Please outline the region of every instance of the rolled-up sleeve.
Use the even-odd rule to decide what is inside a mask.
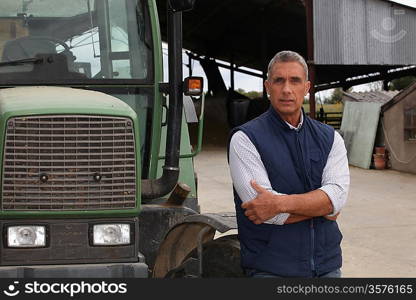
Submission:
[[[254,179],[259,185],[275,194],[282,195],[274,190],[271,185],[266,169],[256,148],[246,134],[241,131],[237,131],[231,138],[229,150],[229,161],[230,173],[233,183],[234,188],[243,203],[244,202],[249,201],[257,197],[257,193],[249,182]],[[264,223],[279,225],[283,225],[289,217],[289,213],[281,213],[266,221]]]
[[[333,145],[330,152],[325,166],[323,171],[322,180],[322,185],[320,189],[326,193],[332,203],[333,211],[329,216],[333,216],[340,212],[346,203],[347,200],[350,182],[350,178],[348,162],[347,153],[343,139],[338,132],[335,132]]]

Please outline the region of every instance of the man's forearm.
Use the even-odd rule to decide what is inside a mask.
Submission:
[[[245,214],[254,224],[260,224],[274,216],[281,213],[288,213],[308,217],[325,216],[333,212],[332,202],[324,191],[318,189],[304,194],[280,195],[276,195],[265,189],[252,180],[251,184],[258,194],[257,197],[250,201],[241,203],[241,207],[245,210]]]
[[[281,198],[276,203],[276,210],[280,212],[284,212],[296,215],[306,216],[307,217],[324,216],[332,213],[333,209],[332,203],[326,193],[321,190],[315,190],[310,192],[302,194],[296,194],[280,196]]]

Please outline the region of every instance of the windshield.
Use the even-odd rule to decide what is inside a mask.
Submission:
[[[2,9],[0,12],[0,17],[14,17],[19,14],[28,14],[33,15],[39,17],[69,17],[78,15],[84,13],[88,11],[85,4],[87,0],[56,0],[52,1],[44,0],[2,0]],[[93,0],[89,3],[94,4]],[[53,1],[53,6],[50,5]]]
[[[34,58],[43,58],[42,62],[32,63],[6,64],[0,65],[0,83],[9,80],[23,80],[30,83],[35,83],[38,79],[44,83],[74,79],[79,80],[134,79],[145,80],[151,78],[151,41],[150,30],[144,1],[138,0],[0,0],[0,52],[1,62],[10,62]]]

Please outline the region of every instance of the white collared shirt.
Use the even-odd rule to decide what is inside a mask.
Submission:
[[[229,150],[229,160],[230,172],[234,187],[240,198],[244,202],[252,200],[257,196],[257,192],[251,186],[250,181],[254,180],[265,189],[275,194],[284,195],[273,190],[266,170],[259,154],[255,146],[244,132],[238,131],[231,138]],[[347,199],[350,181],[348,162],[345,145],[343,140],[339,133],[335,131],[333,144],[323,171],[321,186],[319,189],[325,192],[328,196],[333,206],[333,211],[330,216],[337,214],[342,209],[345,204]],[[281,213],[264,222],[270,224],[283,225],[286,221],[290,214],[288,213]],[[295,127],[286,122],[292,130],[299,130],[303,123],[303,114],[301,114],[301,119],[299,125]]]

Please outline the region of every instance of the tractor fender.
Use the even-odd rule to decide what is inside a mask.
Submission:
[[[183,223],[202,223],[210,226],[221,233],[224,233],[228,231],[233,229],[237,229],[236,213],[226,212],[228,213],[216,213],[196,214],[188,216],[183,220]]]
[[[189,255],[193,251],[197,248],[199,242],[205,244],[213,240],[216,231],[223,233],[233,229],[237,229],[237,225],[235,213],[209,213],[205,214],[197,214],[188,216],[181,222],[175,225],[167,234],[160,246],[155,262],[152,274],[152,277],[158,278],[162,278],[166,276],[170,270],[174,269],[180,266]]]

